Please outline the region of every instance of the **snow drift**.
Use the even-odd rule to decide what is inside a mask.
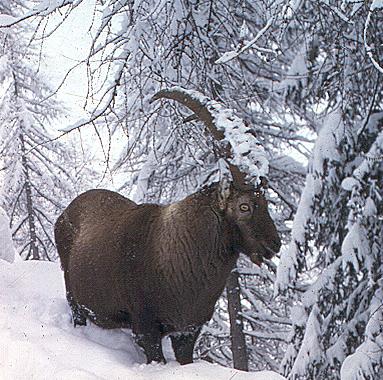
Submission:
[[[164,351],[169,363],[168,365],[158,364],[146,365],[144,355],[132,341],[130,330],[104,330],[92,325],[74,329],[71,323],[70,310],[66,303],[63,278],[61,271],[57,263],[30,261],[11,264],[1,260],[0,269],[0,380],[45,379],[74,379],[78,380],[101,379],[145,379],[203,380],[216,379],[229,380],[235,376],[235,380],[283,380],[282,376],[272,372],[247,373],[214,365],[201,361],[183,367],[174,361],[169,343]]]
[[[9,226],[9,219],[4,210],[1,206],[0,208],[0,258],[9,262],[13,262],[15,257],[15,252],[12,240],[11,232]]]

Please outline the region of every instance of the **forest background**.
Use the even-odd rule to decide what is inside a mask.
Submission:
[[[25,260],[57,260],[52,227],[58,215],[77,194],[92,187],[110,187],[140,202],[169,203],[180,199],[207,184],[218,167],[214,142],[204,134],[201,125],[193,121],[185,123],[186,112],[170,103],[150,104],[150,98],[158,89],[176,85],[199,91],[233,109],[254,130],[269,158],[269,196],[270,208],[284,244],[280,257],[258,268],[242,257],[235,273],[241,289],[241,319],[247,346],[246,357],[250,370],[273,369],[292,379],[377,379],[383,377],[382,249],[383,245],[383,83],[383,1],[330,0],[198,1],[185,0],[121,1],[114,0],[87,2],[80,0],[37,1],[7,0],[0,4],[0,79],[0,203],[8,217],[16,252]],[[198,342],[197,356],[227,366],[233,365],[226,292],[217,304],[215,313]],[[53,42],[55,34],[67,30],[68,23],[80,41],[81,52],[74,58],[79,60],[66,68],[65,58],[56,60],[64,84],[48,78],[44,53],[62,49]],[[82,99],[81,107],[68,108],[68,91],[71,97]],[[84,93],[76,83],[86,83]],[[88,13],[85,23],[79,14]]]

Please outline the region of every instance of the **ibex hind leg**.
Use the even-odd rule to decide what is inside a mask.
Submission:
[[[61,266],[64,272],[64,276],[66,291],[66,297],[72,312],[72,318],[74,326],[86,326],[86,321],[87,313],[75,302],[71,292],[69,273],[69,261],[71,250],[76,232],[75,228],[71,222],[68,214],[65,210],[62,215],[58,219],[55,225],[54,231],[57,250],[60,258]]]
[[[86,324],[87,312],[75,301],[71,291],[69,278],[68,273],[68,271],[64,269],[64,276],[66,291],[66,297],[72,313],[72,321],[74,325],[74,327],[79,326],[86,326]]]
[[[72,312],[72,319],[74,326],[74,327],[79,326],[85,326],[87,325],[86,321],[87,317],[87,310],[77,303],[74,300],[70,292],[68,290],[67,292],[67,299]]]

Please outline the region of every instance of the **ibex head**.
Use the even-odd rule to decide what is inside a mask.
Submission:
[[[233,247],[235,251],[246,254],[255,264],[260,265],[264,258],[269,259],[273,257],[273,255],[279,251],[281,244],[276,228],[269,214],[267,202],[262,188],[248,189],[238,188],[235,183],[232,183],[223,200],[219,203],[221,207],[222,212],[229,223],[233,233]]]
[[[245,173],[232,163],[228,163],[231,179],[225,178],[219,183],[217,195],[219,212],[228,223],[231,233],[234,251],[246,254],[255,264],[260,265],[264,258],[269,259],[280,250],[281,242],[277,231],[268,211],[267,201],[264,195],[267,180],[259,177],[257,184]],[[199,96],[197,92],[195,97],[192,92],[186,91],[178,87],[159,91],[152,99],[168,98],[179,102],[194,112],[197,118],[204,123],[212,137],[219,141],[225,138],[223,131],[218,129],[212,109],[220,104]],[[230,162],[232,154],[232,148],[230,141],[226,141],[226,145],[221,147],[221,157]]]

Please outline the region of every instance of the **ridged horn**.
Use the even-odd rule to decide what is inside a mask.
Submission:
[[[220,141],[224,139],[224,135],[223,132],[218,130],[214,122],[213,116],[208,109],[207,104],[211,100],[206,97],[202,99],[198,99],[197,97],[193,97],[189,92],[183,91],[183,89],[179,87],[173,87],[173,88],[161,90],[155,94],[152,98],[150,102],[154,102],[156,100],[164,98],[176,101],[180,103],[194,112],[198,119],[202,121],[211,134],[216,140]]]
[[[213,102],[207,97],[201,96],[200,94],[192,95],[190,91],[186,91],[180,87],[175,87],[161,90],[154,95],[150,101],[151,103],[160,99],[168,99],[176,101],[189,109],[196,115],[198,119],[204,123],[209,132],[216,141],[222,141],[225,137],[223,132],[217,129],[214,118],[208,108],[209,102]],[[232,164],[229,164],[234,184],[245,186],[246,180],[246,174],[240,171],[238,167]],[[221,153],[223,158],[227,159],[231,158],[231,145],[227,142],[226,146],[221,148]]]

